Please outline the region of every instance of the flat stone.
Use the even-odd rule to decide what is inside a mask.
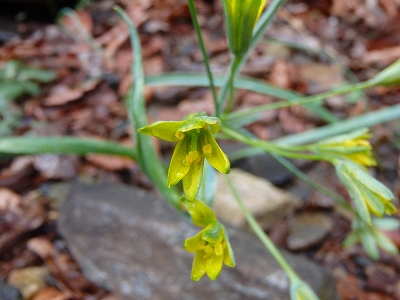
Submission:
[[[263,154],[254,155],[236,160],[232,161],[231,168],[239,168],[245,171],[253,174],[259,177],[266,179],[275,185],[279,186],[287,182],[293,178],[293,174],[289,171],[280,163],[276,159],[270,155],[266,153],[261,153]],[[230,141],[222,140],[218,142],[224,151],[228,156],[236,151],[241,150],[248,147],[241,143]]]
[[[8,285],[0,279],[0,299],[3,300],[21,300],[23,299],[22,296],[19,291],[15,288],[9,285]]]
[[[211,281],[206,277],[197,282],[191,281],[190,276],[193,254],[183,250],[182,244],[185,239],[196,234],[199,230],[173,210],[159,197],[139,189],[120,185],[101,184],[95,185],[76,183],[71,186],[71,192],[60,208],[58,224],[60,231],[66,240],[73,255],[89,279],[119,295],[121,299],[134,300],[182,299],[189,300],[226,300],[289,299],[287,277],[260,242],[253,234],[243,230],[227,227],[236,258],[236,268],[225,267],[216,281]],[[303,279],[310,283],[322,300],[327,299],[338,299],[335,290],[335,280],[326,269],[300,256],[295,256],[284,252],[284,256]]]
[[[290,225],[289,231],[289,235],[287,239],[287,245],[290,250],[297,251],[304,250],[318,244],[330,233],[333,228],[333,223],[331,218],[325,214],[316,212],[308,213],[302,213],[294,217]]]
[[[299,202],[300,200],[291,194],[284,191],[274,186],[267,180],[262,178],[238,169],[232,169],[230,175],[233,184],[247,209],[255,216],[260,225],[265,229],[269,229],[274,222],[282,219],[290,213]],[[233,226],[240,227],[244,227],[247,222],[223,175],[218,173],[218,186],[213,205],[213,209],[218,218],[222,221]]]

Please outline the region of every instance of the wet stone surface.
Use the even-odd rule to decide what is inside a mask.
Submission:
[[[318,244],[330,233],[333,228],[333,223],[331,218],[327,215],[323,213],[311,212],[305,212],[307,213],[302,213],[294,217],[290,225],[289,234],[287,241],[287,245],[289,249],[295,251],[299,251],[307,249]]]
[[[21,300],[23,299],[21,294],[20,294],[18,290],[2,281],[1,279],[0,281],[0,299],[3,300]]]
[[[190,276],[193,254],[183,250],[182,244],[185,239],[197,233],[199,229],[193,226],[171,209],[158,197],[142,190],[122,185],[93,185],[74,182],[70,189],[70,194],[61,206],[58,227],[68,243],[70,250],[88,278],[116,293],[123,299],[131,300],[150,299],[175,299],[196,300],[209,299],[224,300],[289,299],[288,288],[288,281],[284,273],[255,236],[251,232],[227,227],[235,254],[237,267],[231,269],[225,266],[219,278],[213,282],[204,277],[198,282],[192,282]],[[322,299],[338,299],[335,290],[335,281],[331,274],[324,268],[301,257],[284,253],[287,260],[303,279],[309,282]]]

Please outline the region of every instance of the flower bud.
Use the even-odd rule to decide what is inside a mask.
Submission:
[[[336,171],[340,180],[345,186],[350,196],[354,202],[357,211],[362,219],[368,223],[371,223],[369,212],[381,218],[385,213],[390,215],[397,211],[396,207],[392,204],[394,197],[390,190],[387,188],[380,182],[374,178],[362,167],[349,161],[339,161],[335,163]]]
[[[322,140],[316,144],[315,149],[316,153],[325,155],[341,159],[346,159],[358,164],[366,166],[375,166],[376,162],[372,155],[372,148],[368,140],[366,140],[372,136],[368,133],[368,129],[361,129],[349,133],[340,135]]]
[[[225,23],[229,48],[230,52],[237,56],[243,56],[247,51],[250,45],[253,35],[253,30],[255,25],[258,20],[267,0],[222,0],[225,17]]]
[[[376,75],[372,80],[372,82],[376,85],[393,85],[400,84],[400,59],[399,59],[393,63],[377,74]]]

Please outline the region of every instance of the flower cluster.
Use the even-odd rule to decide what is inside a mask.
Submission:
[[[337,159],[342,159],[349,160],[355,163],[366,166],[376,166],[376,161],[372,155],[372,148],[368,140],[366,140],[372,136],[368,133],[368,129],[361,129],[349,133],[340,135],[330,138],[324,139],[317,143],[315,149],[317,154],[322,154],[329,157]]]
[[[233,268],[235,264],[233,252],[229,242],[228,234],[225,228],[216,218],[212,210],[197,198],[192,201],[183,200],[184,205],[186,206],[194,224],[201,227],[204,227],[199,233],[192,237],[185,240],[184,245],[184,249],[190,252],[195,252],[195,255],[192,267],[192,272],[191,277],[193,281],[198,281],[205,273],[211,280],[215,280],[221,272],[223,264]]]
[[[371,223],[369,212],[381,218],[385,214],[394,214],[397,210],[393,203],[394,197],[390,190],[384,186],[384,185],[369,174],[363,167],[349,161],[340,161],[335,164],[336,171],[339,178],[345,186],[354,202],[356,208],[361,218],[368,223]]]
[[[141,133],[148,134],[167,141],[178,142],[172,156],[169,169],[167,182],[169,186],[174,185],[182,180],[183,188],[187,199],[192,200],[196,197],[199,189],[203,170],[204,158],[216,169],[220,172],[227,174],[230,170],[230,163],[226,155],[219,146],[215,140],[213,135],[220,130],[220,120],[215,117],[210,117],[204,112],[190,114],[182,119],[182,121],[159,121],[147,126],[143,127],[138,130]]]

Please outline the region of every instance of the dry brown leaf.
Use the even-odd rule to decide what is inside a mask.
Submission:
[[[290,74],[290,67],[286,61],[278,59],[274,64],[271,69],[269,79],[273,85],[278,86],[276,87],[287,89],[291,87],[292,83],[292,82]]]
[[[66,300],[71,299],[69,294],[68,294],[57,289],[53,287],[47,287],[37,292],[30,300]]]
[[[369,65],[373,63],[379,63],[384,65],[388,65],[393,62],[399,58],[400,58],[400,46],[395,46],[393,47],[387,48],[379,50],[375,50],[369,51],[364,55],[363,60],[366,65]]]
[[[380,5],[381,5],[389,17],[394,17],[399,13],[398,8],[398,6],[399,4],[392,0],[379,0]]]
[[[110,30],[104,33],[96,39],[97,43],[104,47],[104,55],[110,58],[114,57],[117,51],[123,43],[127,40],[129,36],[129,32],[127,27],[124,22],[121,21],[110,29]]]
[[[13,286],[17,288],[21,293],[24,299],[29,299],[39,291],[47,286],[46,278],[49,273],[48,269],[45,267],[41,267],[33,266],[35,267],[30,267],[19,269],[15,269],[11,271],[8,277],[7,282],[8,284]]]
[[[66,180],[74,178],[77,174],[76,171],[79,160],[78,157],[70,155],[66,156],[63,156],[51,154],[46,154],[42,155],[35,156],[34,166],[36,170],[40,172],[41,175],[49,179],[61,179]]]
[[[89,12],[85,10],[81,10],[77,11],[74,11],[64,15],[60,18],[59,23],[65,30],[75,38],[78,38],[84,41],[86,41],[91,38],[93,30],[93,21],[91,16]]]
[[[55,249],[54,245],[46,238],[38,237],[34,238],[31,238],[27,243],[27,248],[39,256],[43,259],[45,259],[54,253]]]
[[[74,87],[68,86],[62,83],[55,86],[51,89],[48,97],[43,100],[43,104],[47,106],[52,106],[63,105],[69,102],[74,101],[80,98],[87,92],[95,88],[99,82],[98,80],[88,80]]]
[[[96,154],[90,154],[85,156],[85,159],[103,169],[110,171],[116,171],[124,169],[128,169],[132,168],[135,164],[132,160],[128,158],[108,155]]]
[[[0,188],[0,213],[10,210],[12,211],[14,210],[20,205],[21,201],[21,196],[17,194],[9,189],[5,188]]]
[[[292,113],[290,109],[281,109],[278,114],[280,122],[280,123],[282,127],[286,133],[296,133],[303,132],[309,129],[311,129],[316,125],[314,125],[303,118],[303,116],[299,117],[298,117]]]

